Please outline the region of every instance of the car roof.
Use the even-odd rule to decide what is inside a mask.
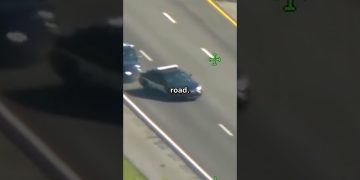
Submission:
[[[162,71],[166,70],[179,69],[179,66],[175,64],[174,65],[162,66],[156,68],[157,70]]]
[[[178,65],[174,64],[175,65],[162,66],[155,68],[157,69],[152,69],[145,72],[145,74],[150,73],[156,72],[161,74],[163,75],[170,72],[181,71],[182,71],[179,67]]]
[[[123,47],[129,47],[134,48],[135,46],[135,45],[128,43],[123,43]]]

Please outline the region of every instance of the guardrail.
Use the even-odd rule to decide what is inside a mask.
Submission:
[[[141,119],[149,128],[153,130],[155,134],[159,136],[167,145],[169,145],[172,150],[197,174],[203,179],[208,180],[213,180],[213,178],[198,164],[181,148],[158,126],[135,104],[124,94],[123,95],[124,103],[129,109],[133,111],[135,115]]]

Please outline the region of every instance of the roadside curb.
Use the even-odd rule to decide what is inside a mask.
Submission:
[[[202,179],[212,180],[213,178],[201,167],[185,152],[169,137],[155,124],[143,113],[142,113],[136,105],[127,97],[126,98],[125,93],[123,96],[125,104],[130,110],[134,112],[134,114],[138,117],[162,140],[167,145],[186,163],[198,176],[204,178]]]
[[[203,176],[196,166],[189,163],[185,156],[183,158],[181,153],[177,152],[177,149],[172,146],[171,142],[167,142],[167,138],[163,136],[161,132],[157,132],[157,128],[154,128],[152,124],[148,122],[147,117],[143,117],[142,113],[137,111],[137,107],[133,107],[132,102],[128,102],[126,97],[124,95],[124,108],[130,113],[127,120],[124,119],[124,122],[127,121],[128,131],[124,130],[124,134],[128,134],[128,139],[124,138],[124,143],[129,145],[128,148],[124,149],[124,156],[128,158],[128,160],[132,162],[137,169],[150,180],[167,179],[177,180],[188,179],[200,180]],[[141,138],[142,146],[149,152],[144,154],[143,152],[133,150],[141,148],[139,144],[135,142],[137,139],[138,143]],[[132,134],[129,134],[131,130]],[[150,164],[146,162],[151,162]]]

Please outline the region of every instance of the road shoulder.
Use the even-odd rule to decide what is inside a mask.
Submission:
[[[237,21],[237,0],[216,0],[215,2],[227,13],[236,21]]]
[[[197,176],[168,146],[137,117],[133,113],[129,108],[123,105],[124,118],[124,124],[123,122],[124,130],[123,134],[124,142],[124,155],[150,180],[179,180],[190,179],[194,180],[199,179]]]

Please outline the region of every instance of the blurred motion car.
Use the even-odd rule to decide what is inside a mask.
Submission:
[[[248,76],[243,72],[244,71],[238,70],[237,85],[237,100],[239,105],[243,105],[248,102],[249,98],[249,80]]]
[[[122,42],[122,27],[114,26],[110,24],[101,24],[76,30],[69,35],[59,35],[55,44],[56,44],[51,52],[51,64],[54,70],[63,80],[65,85],[72,87],[84,86],[103,87],[110,88],[117,91],[122,91],[122,86],[123,76],[121,68],[122,64],[122,56],[120,46]]]
[[[158,91],[171,98],[179,99],[187,99],[194,100],[201,96],[203,92],[202,87],[200,84],[192,79],[192,75],[187,73],[180,69],[178,65],[174,65],[164,66],[141,73],[139,78],[139,82],[143,87],[145,89]]]
[[[134,45],[129,43],[123,43],[123,72],[124,82],[126,83],[130,83],[136,81],[140,74],[141,70],[141,68],[136,51]]]

